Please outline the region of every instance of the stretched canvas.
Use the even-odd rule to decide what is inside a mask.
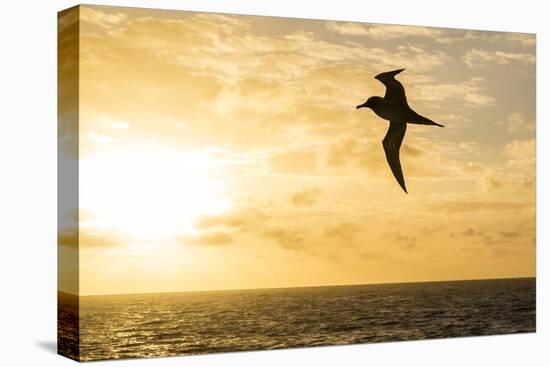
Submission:
[[[80,5],[58,13],[59,208],[58,213],[58,353],[78,361],[194,354],[532,332],[536,329],[535,288],[535,35],[531,34],[117,7]]]

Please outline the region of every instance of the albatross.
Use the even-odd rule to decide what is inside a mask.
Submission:
[[[386,92],[384,97],[375,96],[368,98],[366,102],[356,107],[357,109],[365,107],[372,109],[375,114],[384,119],[390,122],[388,130],[383,140],[383,146],[387,161],[395,178],[403,190],[407,193],[405,182],[401,166],[399,154],[401,145],[405,134],[408,123],[445,127],[417,113],[409,107],[403,85],[394,77],[406,69],[399,69],[393,71],[385,72],[377,75],[374,77],[386,86]]]

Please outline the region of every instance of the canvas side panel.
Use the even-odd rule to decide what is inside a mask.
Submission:
[[[79,176],[78,156],[79,150],[79,28],[79,6],[58,12],[58,325],[57,329],[58,353],[75,360],[80,360],[79,315],[79,257],[78,222],[79,204],[78,198]]]

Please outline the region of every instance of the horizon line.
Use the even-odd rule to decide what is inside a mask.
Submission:
[[[536,279],[536,275],[532,276],[517,276],[494,278],[478,278],[460,279],[438,280],[425,280],[413,281],[391,282],[367,283],[332,284],[322,285],[310,285],[292,286],[270,287],[241,288],[221,289],[189,290],[180,291],[148,292],[113,293],[93,294],[84,294],[82,295],[64,291],[57,290],[58,295],[60,293],[77,297],[97,297],[120,296],[145,295],[165,294],[186,293],[226,292],[243,291],[266,290],[309,288],[336,287],[354,286],[381,285],[404,284],[427,283],[458,282],[478,281],[501,280],[524,279]]]

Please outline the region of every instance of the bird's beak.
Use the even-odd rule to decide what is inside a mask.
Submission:
[[[357,106],[356,105],[356,109],[362,108],[363,107],[367,107],[367,104],[365,103]]]

